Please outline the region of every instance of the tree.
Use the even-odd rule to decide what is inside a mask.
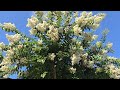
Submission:
[[[97,29],[100,25],[101,21],[105,18],[106,15],[104,13],[100,13],[95,15],[92,14],[92,12],[87,12],[83,11],[79,17],[79,12],[77,11],[35,11],[35,15],[30,18],[28,18],[28,22],[27,27],[32,28],[28,31],[30,31],[31,37],[29,37],[24,34],[18,30],[14,24],[10,23],[4,23],[0,25],[1,28],[7,32],[13,32],[14,34],[15,35],[10,35],[6,34],[6,38],[8,39],[9,43],[10,44],[6,45],[2,42],[0,44],[0,48],[1,52],[0,57],[1,62],[0,66],[0,76],[3,77],[9,77],[10,74],[16,73],[18,74],[18,78],[27,79],[104,79],[108,78],[119,79],[120,77],[120,70],[119,68],[120,64],[120,60],[119,59],[114,57],[108,56],[108,53],[112,53],[113,52],[112,47],[113,44],[109,42],[107,44],[106,42],[106,38],[108,31],[109,30],[104,30],[102,34],[102,36],[100,40],[97,39],[98,37],[99,36],[94,34]],[[22,66],[26,68],[26,70],[21,70]],[[6,55],[2,55],[5,51]]]

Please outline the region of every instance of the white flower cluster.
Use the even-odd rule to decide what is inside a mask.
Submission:
[[[4,49],[5,47],[5,45],[2,41],[0,44],[0,50]]]
[[[70,27],[68,26],[64,28],[64,32],[67,33],[70,29]]]
[[[29,30],[30,34],[32,35],[36,35],[37,33],[37,29],[33,29],[33,28]]]
[[[98,35],[93,35],[92,38],[92,40],[96,40],[98,37]]]
[[[21,35],[20,34],[10,35],[6,34],[6,37],[11,44],[12,44],[19,41],[21,37]]]
[[[9,74],[6,74],[2,77],[4,78],[8,78],[9,76]]]
[[[83,47],[81,45],[81,41],[76,41],[76,45],[82,47],[83,50]]]
[[[9,57],[13,56],[14,54],[14,50],[12,49],[6,51],[6,56]]]
[[[47,32],[47,36],[51,38],[52,41],[58,41],[59,39],[59,34],[58,29],[51,25],[50,27],[49,25],[49,31]]]
[[[57,56],[53,53],[49,53],[49,56],[48,56],[52,62],[53,60],[54,62],[54,58]]]
[[[6,57],[5,56],[0,64],[0,66],[11,64],[11,58],[7,56]]]
[[[76,53],[71,56],[71,61],[72,65],[79,64],[79,62],[81,59],[80,54]]]
[[[88,66],[86,67],[93,68],[94,64],[94,61],[89,61],[87,62]]]
[[[89,41],[93,40],[92,39],[92,35],[89,33],[85,32],[84,33],[83,32],[84,40]]]
[[[11,58],[9,57],[4,57],[1,63],[0,64],[1,68],[0,66],[0,71],[4,71],[5,73],[9,73],[11,71],[10,68],[11,63],[12,65]],[[2,77],[6,78],[10,75],[8,74],[6,74]]]
[[[102,46],[102,42],[101,41],[97,41],[96,44],[96,45],[98,48]]]
[[[82,59],[83,60],[87,60],[88,53],[83,54],[81,55]]]
[[[98,24],[105,18],[106,14],[102,13],[98,13],[100,14],[94,15],[94,22]]]
[[[82,35],[82,29],[77,25],[76,25],[73,27],[74,35],[79,36],[81,33]]]
[[[3,29],[8,30],[14,31],[16,29],[15,24],[9,23],[5,23],[2,25]]]
[[[78,17],[78,13],[80,13],[78,11],[74,11],[74,17]]]
[[[88,57],[87,59],[88,53],[83,53],[85,54],[81,54],[81,59],[83,63],[83,65],[86,65],[84,66],[88,65]]]
[[[71,67],[69,70],[70,70],[70,73],[74,74],[76,72],[76,68]]]
[[[46,21],[42,21],[44,22],[42,23],[37,24],[36,29],[37,27],[38,31],[45,32],[46,28],[48,28],[48,23]]]
[[[113,44],[113,43],[108,42],[107,46],[106,44],[107,48],[110,48],[108,49],[112,48]]]
[[[1,71],[5,71],[5,72],[9,71],[9,67],[6,65],[2,66],[0,69]]]
[[[43,44],[43,40],[41,39],[42,40],[38,40],[38,45],[42,45]]]
[[[32,16],[31,18],[28,18],[27,22],[28,20],[28,24],[25,26],[32,28],[33,28],[37,25],[39,21],[36,17]]]
[[[80,52],[83,52],[84,50],[83,46],[79,46],[81,47],[79,48]]]
[[[108,64],[105,68],[105,70],[110,72],[110,77],[116,79],[120,79],[120,68],[118,68],[114,65],[112,64]]]
[[[108,51],[104,49],[101,50],[101,54],[104,54],[102,55],[107,54]]]
[[[105,15],[106,14],[101,13],[97,15],[94,15],[93,17],[92,12],[88,12],[88,13],[85,11],[82,12],[80,17],[76,17],[75,20],[75,21],[80,27],[84,27],[86,25],[90,27],[88,28],[92,28],[94,30],[98,28],[100,24],[100,22],[104,19]]]

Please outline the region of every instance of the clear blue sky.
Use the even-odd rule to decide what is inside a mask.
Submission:
[[[101,24],[101,25],[97,31],[97,34],[100,35],[102,31],[106,28],[108,28],[110,31],[107,37],[107,41],[109,41],[113,43],[113,48],[115,51],[115,53],[113,54],[109,54],[112,56],[116,56],[114,57],[120,58],[120,38],[119,40],[120,36],[119,38],[120,34],[120,11],[94,11],[95,14],[99,12],[103,12],[107,14],[106,18],[104,20]],[[27,17],[28,18],[34,13],[31,11],[0,11],[0,23],[9,22],[15,23],[17,28],[28,35],[29,35],[29,28],[26,28],[27,21]],[[0,29],[0,42],[8,43],[8,42],[5,36],[6,32],[5,32]],[[15,79],[16,77],[16,75],[13,75],[9,77]]]

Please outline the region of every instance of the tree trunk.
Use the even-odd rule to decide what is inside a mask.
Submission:
[[[52,79],[56,79],[56,64],[55,66],[54,62],[52,62]]]

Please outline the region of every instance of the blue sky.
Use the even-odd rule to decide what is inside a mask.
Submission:
[[[107,41],[109,41],[113,43],[113,49],[115,50],[114,54],[109,54],[112,56],[116,56],[114,57],[120,58],[120,38],[119,40],[120,32],[120,11],[94,11],[95,14],[99,12],[102,12],[107,14],[106,18],[101,22],[101,25],[96,32],[99,36],[100,35],[102,31],[106,28],[108,28],[110,31],[107,37]],[[27,18],[28,18],[34,13],[31,11],[0,11],[0,23],[8,22],[15,23],[16,27],[24,33],[27,33],[25,34],[29,35],[29,28],[26,27],[27,22]],[[6,32],[5,32],[0,29],[0,42],[8,43],[8,42],[5,36]],[[9,77],[15,79],[16,77],[16,75],[13,75]]]

